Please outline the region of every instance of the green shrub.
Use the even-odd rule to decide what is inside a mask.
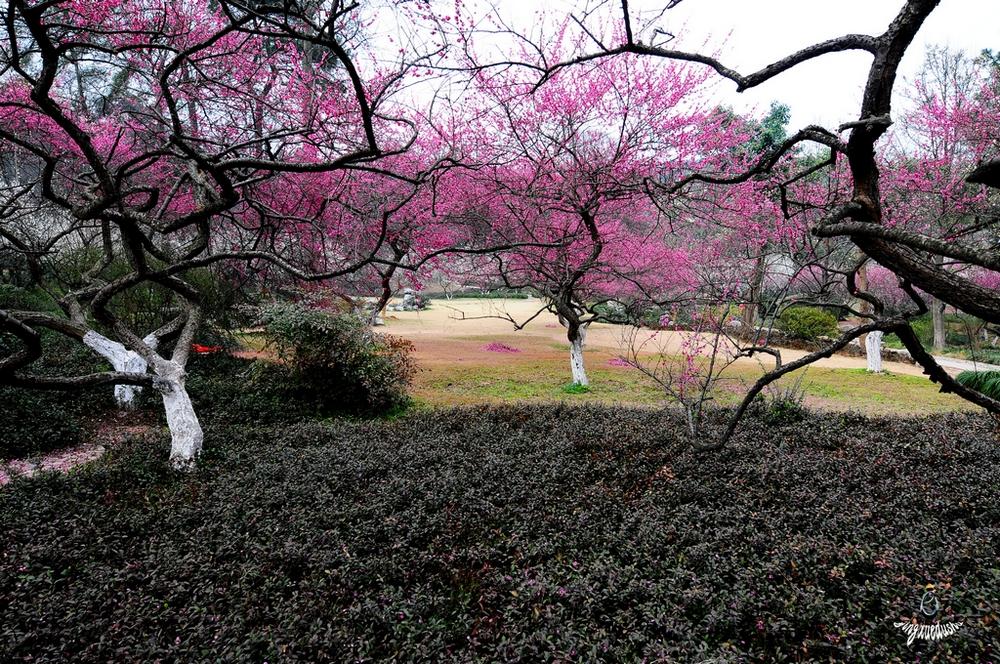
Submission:
[[[963,371],[956,376],[956,381],[963,385],[979,392],[994,399],[1000,400],[1000,371]]]
[[[821,309],[813,307],[795,306],[783,311],[779,319],[782,330],[792,337],[809,341],[814,341],[821,336],[835,336],[838,330],[836,317]]]
[[[978,348],[979,343],[974,332],[981,329],[983,321],[971,315],[950,313],[945,315],[945,354],[952,354],[991,363],[1000,362],[1000,349],[988,348]],[[932,313],[926,313],[911,320],[910,324],[918,340],[926,347],[932,347],[934,338]],[[886,344],[901,349],[902,345],[894,335],[888,333],[885,338]]]
[[[352,314],[315,309],[291,304],[277,304],[264,309],[263,316],[266,337],[282,362],[292,369],[297,389],[318,399],[324,411],[331,412],[351,411],[364,413],[379,414],[400,410],[409,404],[407,389],[415,371],[412,355],[412,344],[406,340],[375,333],[365,321]]]
[[[996,628],[1000,582],[996,561],[1000,456],[987,418],[976,416],[880,419],[821,414],[777,431],[753,420],[723,453],[695,454],[686,450],[680,413],[625,408],[512,406],[427,412],[395,420],[254,428],[241,424],[208,428],[202,466],[190,475],[170,473],[165,439],[127,441],[91,468],[66,476],[46,476],[0,488],[0,651],[5,661],[73,662],[495,662],[985,662],[1000,646]],[[932,583],[943,622],[964,621],[961,632],[941,641],[908,643],[893,621],[919,619],[919,600]]]
[[[993,364],[1000,364],[1000,349],[996,348],[982,348],[978,349],[963,349],[962,355],[967,359]]]
[[[187,388],[196,412],[203,422],[236,422],[243,421],[260,425],[292,421],[309,415],[299,402],[290,398],[287,389],[291,379],[289,369],[257,360],[234,357],[222,352],[192,356],[187,367]]]
[[[353,414],[348,407],[332,408],[324,396],[304,386],[297,375],[290,367],[263,360],[239,358],[220,352],[194,356],[189,363],[187,387],[194,407],[200,419],[207,424],[244,422],[259,425],[284,423],[339,414]],[[154,393],[150,398],[159,398]]]
[[[758,419],[765,425],[775,427],[798,423],[805,419],[809,412],[804,404],[805,394],[802,384],[805,375],[802,371],[794,381],[782,385],[772,384],[750,404],[749,415]]]
[[[11,284],[0,283],[0,309],[40,311],[58,311],[58,307],[51,297],[39,289],[22,288]]]

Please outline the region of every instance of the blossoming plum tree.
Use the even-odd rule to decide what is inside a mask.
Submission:
[[[386,173],[378,161],[404,153],[416,136],[413,122],[401,116],[391,99],[409,74],[436,54],[433,42],[421,53],[404,48],[395,62],[374,57],[365,36],[376,11],[390,9],[346,3],[211,1],[120,0],[36,2],[13,0],[0,9],[7,35],[0,46],[0,143],[6,174],[0,213],[8,220],[0,231],[0,248],[37,267],[59,255],[82,251],[92,259],[77,278],[45,284],[58,308],[54,311],[0,311],[0,330],[20,340],[21,349],[0,360],[0,381],[33,388],[70,388],[110,384],[158,389],[172,434],[171,460],[178,466],[189,466],[202,446],[203,434],[185,387],[185,368],[192,340],[202,318],[201,295],[190,272],[226,261],[244,266],[269,266],[305,280],[331,279],[383,260],[390,233],[388,219],[404,201],[391,195],[374,216],[345,213],[359,198],[339,195],[361,173]],[[29,369],[42,352],[41,328],[76,338],[109,360],[115,369],[81,376],[42,377]],[[166,324],[155,330],[132,330],[115,312],[115,298],[152,283],[171,295]],[[424,175],[410,172],[400,176],[415,189]],[[123,273],[110,276],[111,263],[127,265]],[[29,208],[44,207],[44,217]]]
[[[624,306],[640,301],[660,303],[677,298],[692,285],[686,246],[667,228],[666,219],[645,193],[650,179],[666,183],[694,170],[722,169],[744,136],[740,127],[704,101],[703,86],[706,76],[680,64],[661,69],[629,54],[554,74],[537,90],[530,71],[511,67],[497,71],[469,66],[474,72],[462,111],[467,119],[454,141],[477,167],[466,175],[493,232],[513,243],[536,243],[494,256],[480,272],[512,288],[531,289],[557,317],[566,330],[573,384],[588,385],[582,354],[588,326],[595,321],[623,320]],[[557,59],[569,46],[557,38],[547,45],[546,57]]]

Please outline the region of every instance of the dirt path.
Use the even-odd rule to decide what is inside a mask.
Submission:
[[[31,477],[39,472],[48,471],[67,472],[79,466],[100,458],[109,446],[113,446],[129,435],[141,435],[148,432],[151,428],[148,424],[129,425],[114,423],[108,423],[100,426],[92,435],[92,441],[75,446],[54,451],[44,455],[24,459],[0,460],[0,486],[4,486],[19,476]]]
[[[943,367],[948,370],[953,372],[968,371],[1000,371],[1000,366],[982,362],[975,362],[968,360],[946,357],[934,356],[934,359]]]

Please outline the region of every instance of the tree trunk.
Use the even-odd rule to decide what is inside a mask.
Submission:
[[[166,363],[157,373],[160,379],[155,385],[162,395],[167,422],[172,438],[171,443],[170,462],[176,469],[185,470],[193,467],[195,459],[202,449],[203,439],[203,432],[186,389],[186,373],[180,365],[172,361]]]
[[[944,312],[945,304],[934,298],[931,304],[933,331],[933,350],[939,353],[943,351],[946,343],[946,336]]]
[[[570,361],[573,383],[582,386],[588,386],[589,382],[586,374],[584,365],[583,348],[585,342],[586,328],[582,326],[575,328],[569,327],[568,337],[570,342]]]
[[[144,359],[133,351],[129,350],[123,345],[93,331],[88,331],[82,338],[83,343],[109,362],[116,371],[132,373],[145,373],[148,365]],[[136,398],[142,391],[141,386],[125,385],[116,385],[114,391],[116,402],[120,408],[129,410],[135,407]],[[154,335],[149,335],[142,340],[153,350],[157,350],[158,340]]]
[[[758,315],[758,311],[761,306],[764,279],[766,271],[766,266],[765,255],[762,249],[760,254],[756,257],[750,285],[749,296],[749,301],[746,308],[744,324],[743,330],[748,334],[753,334],[756,339],[756,328]]]
[[[883,371],[882,366],[882,343],[883,333],[879,331],[867,333],[865,342],[867,361],[867,371],[875,373],[880,373]]]
[[[856,285],[858,289],[863,292],[868,292],[868,286],[867,265],[863,265],[857,270],[856,279]],[[872,310],[871,302],[861,299],[858,302],[858,311],[863,314],[870,313]],[[862,335],[859,339],[859,343],[867,350],[868,346],[867,335]],[[857,322],[860,324],[865,320],[862,318]]]

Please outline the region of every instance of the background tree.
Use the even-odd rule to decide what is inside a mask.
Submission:
[[[963,53],[942,47],[928,48],[922,69],[906,89],[912,108],[901,117],[893,149],[886,152],[895,163],[886,171],[891,180],[885,189],[900,198],[887,208],[894,213],[893,226],[938,236],[951,237],[977,235],[969,228],[979,224],[968,217],[974,215],[985,194],[981,188],[966,183],[964,179],[982,157],[985,146],[971,125],[986,76],[984,69]],[[927,296],[933,324],[933,350],[941,352],[946,344],[944,303],[931,296]],[[944,270],[945,257],[937,256],[938,265]],[[891,175],[897,175],[900,181],[893,182]]]

